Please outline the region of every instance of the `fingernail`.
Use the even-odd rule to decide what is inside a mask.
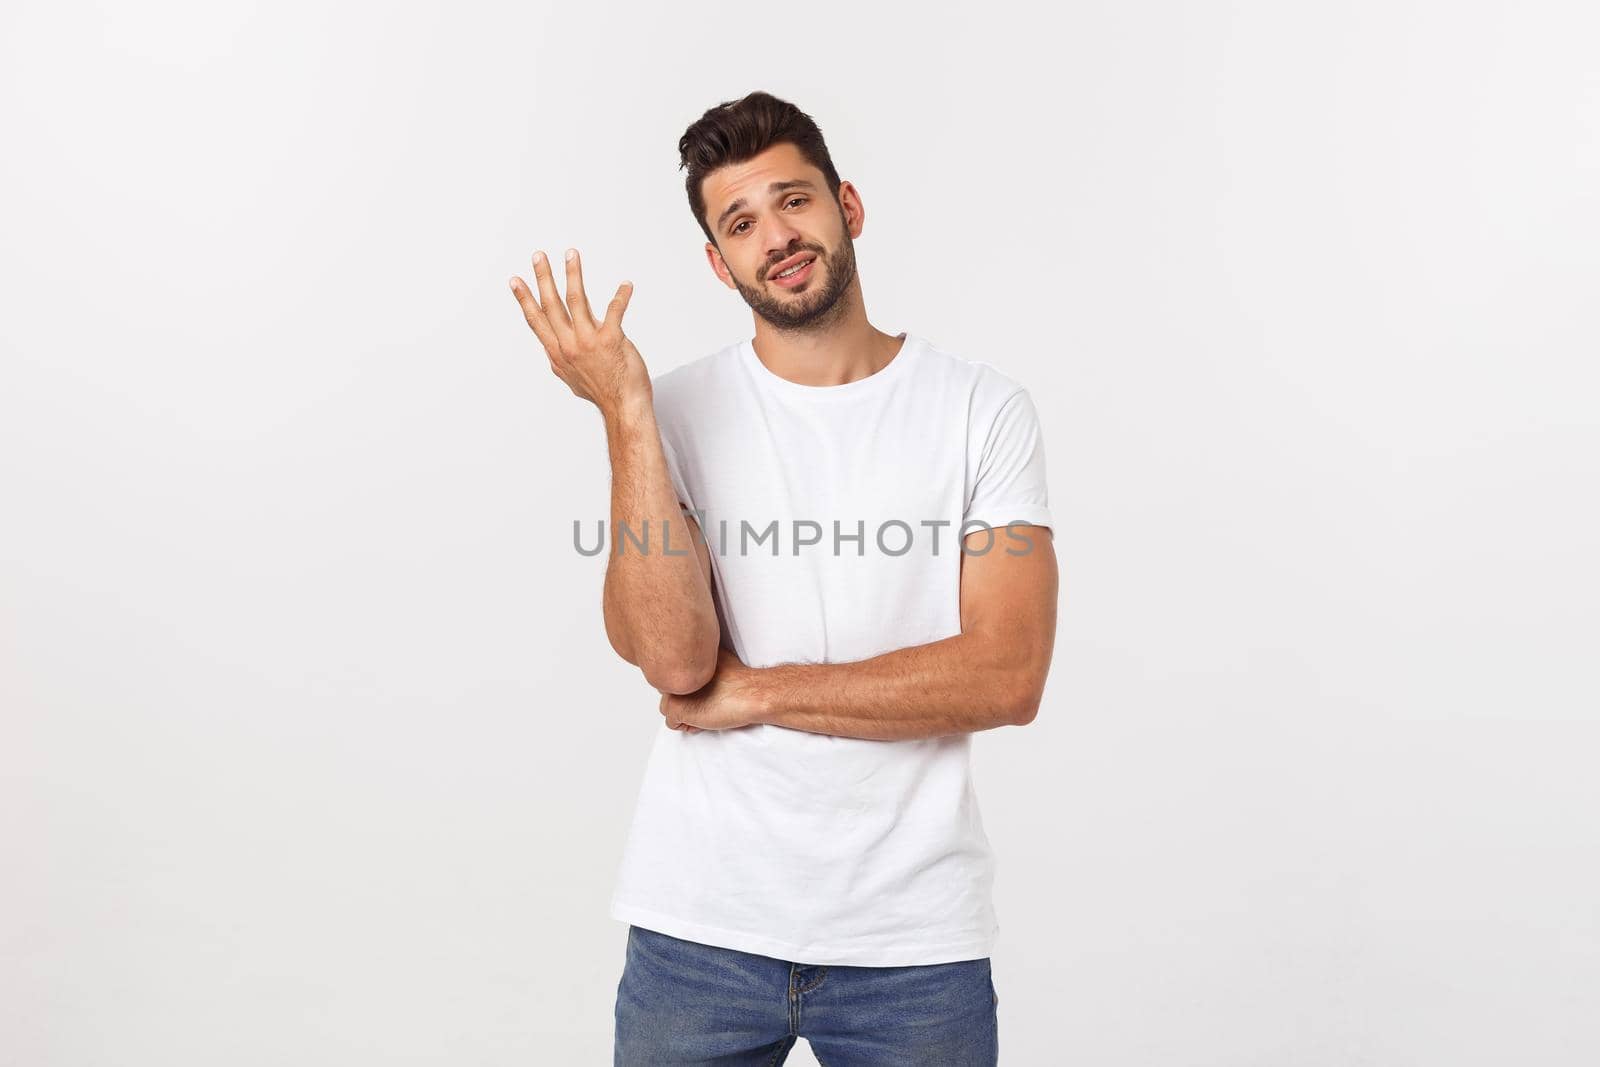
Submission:
[[[534,255],[534,261],[537,263],[543,263],[545,259],[545,254],[541,251],[536,251]]]
[[[571,261],[575,258],[577,253],[575,249],[570,248],[566,250],[565,257],[567,261]]]
[[[508,284],[511,290],[515,293],[516,285],[516,280],[514,277],[508,280]]]

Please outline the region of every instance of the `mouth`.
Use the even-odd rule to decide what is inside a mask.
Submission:
[[[768,278],[772,283],[784,288],[793,288],[808,279],[814,268],[816,254],[804,254],[786,261],[779,266],[783,269],[770,272]]]

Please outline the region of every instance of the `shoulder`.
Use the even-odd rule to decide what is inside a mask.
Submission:
[[[964,394],[972,426],[980,431],[987,428],[1001,412],[1027,390],[1023,382],[989,361],[950,351],[924,338],[922,355],[925,369],[929,376]]]

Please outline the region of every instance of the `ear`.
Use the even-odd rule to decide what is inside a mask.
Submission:
[[[728,289],[737,288],[725,263],[715,245],[708,242],[705,246],[705,250],[708,261],[713,271]]]
[[[859,238],[864,227],[865,210],[858,191],[848,180],[841,180],[838,192],[838,199],[846,224],[847,230],[852,240]]]

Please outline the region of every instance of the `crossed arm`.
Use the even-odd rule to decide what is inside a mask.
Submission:
[[[693,516],[677,507],[651,405],[643,402],[608,413],[606,425],[612,470],[612,545],[604,587],[603,610],[608,637],[619,656],[639,666],[652,686],[662,693],[659,709],[669,727],[691,732],[737,728],[758,723],[845,737],[885,740],[927,738],[1030,723],[1037,713],[1051,661],[1055,636],[1058,570],[1050,529],[1027,525],[1014,528],[1030,547],[1006,550],[1012,540],[976,532],[968,536],[960,570],[960,634],[853,662],[749,667],[720,645],[709,550]],[[619,523],[638,529],[641,516],[649,516],[650,540],[644,552],[615,538]],[[658,537],[665,532],[676,549],[667,555]]]
[[[982,554],[963,554],[960,583],[961,633],[943,640],[900,649],[858,662],[748,667],[724,647],[710,683],[691,694],[663,694],[660,709],[669,727],[688,730],[727,729],[758,723],[854,738],[896,740],[933,737],[1029,723],[1037,714],[1051,660],[1055,635],[1058,571],[1051,531],[1046,527],[1018,526],[1015,533],[1028,538],[1032,548],[1015,556],[996,546]],[[979,531],[966,540],[973,553],[996,542]],[[709,573],[708,555],[702,554],[702,564]]]

